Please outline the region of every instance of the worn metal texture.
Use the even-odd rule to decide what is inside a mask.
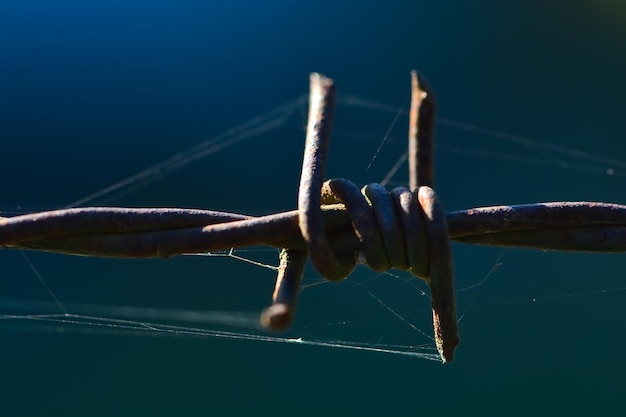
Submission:
[[[399,187],[387,192],[380,184],[369,184],[361,190],[348,179],[323,180],[332,126],[335,88],[332,80],[320,74],[311,74],[309,122],[301,178],[297,210],[257,217],[240,214],[195,209],[90,207],[65,209],[0,218],[0,247],[48,251],[78,255],[116,257],[164,257],[262,244],[282,248],[272,306],[262,312],[261,321],[268,329],[282,329],[289,326],[293,319],[306,258],[310,256],[315,267],[321,275],[330,280],[341,280],[351,273],[361,253],[372,269],[382,271],[391,268],[408,270],[425,280],[431,288],[434,330],[437,347],[444,363],[451,361],[459,340],[454,295],[453,265],[449,240],[475,244],[526,247],[542,249],[607,252],[626,251],[626,206],[595,202],[557,202],[475,208],[445,213],[434,190],[433,152],[434,96],[422,77],[412,71],[412,96],[410,116],[408,160],[411,189]]]

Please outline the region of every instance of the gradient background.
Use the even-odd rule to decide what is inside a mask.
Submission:
[[[436,188],[448,210],[496,204],[588,200],[624,203],[625,163],[566,157],[541,146],[520,146],[488,136],[451,128],[446,120],[459,121],[617,160],[625,160],[626,8],[622,1],[394,1],[378,2],[348,1],[178,1],[167,2],[3,1],[0,6],[0,206],[5,216],[21,211],[61,207],[307,92],[309,72],[320,71],[336,79],[339,92],[400,107],[409,93],[409,71],[416,67],[426,76],[437,95],[439,116]],[[620,351],[626,341],[624,255],[570,254],[454,245],[458,288],[480,283],[499,257],[502,265],[478,291],[458,293],[459,311],[468,311],[461,324],[461,344],[450,366],[403,356],[237,340],[131,336],[92,329],[89,335],[70,327],[0,325],[0,414],[8,416],[49,415],[431,415],[623,415],[626,361]],[[32,262],[62,302],[255,313],[269,302],[275,273],[231,259],[105,260],[29,252]],[[198,207],[256,214],[294,208],[304,137],[299,114],[283,128],[228,148],[125,196],[92,204]],[[357,321],[389,315],[358,284],[376,276],[361,267],[346,284],[313,286],[303,292],[293,337],[412,344],[429,342],[398,319]],[[394,118],[394,113],[339,107],[327,176],[346,176],[361,184],[381,180],[403,150],[404,142],[391,140],[368,171],[367,165]],[[367,289],[430,333],[428,299],[406,283],[382,276],[367,283]],[[0,251],[0,299],[50,299],[18,252]],[[391,136],[404,139],[407,118],[401,117]],[[317,280],[314,270],[307,270],[307,280]],[[355,325],[326,325],[355,320]]]

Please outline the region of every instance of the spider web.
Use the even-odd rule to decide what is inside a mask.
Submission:
[[[276,249],[249,248],[162,260],[128,262],[21,252],[1,254],[11,271],[4,279],[0,304],[0,327],[6,330],[225,339],[366,351],[438,360],[431,333],[429,296],[426,284],[406,272],[394,271],[378,274],[361,265],[346,281],[336,285],[320,279],[312,268],[306,270],[296,323],[287,333],[271,334],[259,328],[258,311],[269,303],[276,269]],[[294,201],[304,136],[307,98],[302,96],[121,179],[112,176],[110,184],[58,207],[94,205],[179,205],[177,187],[186,186],[185,199],[198,206],[254,214],[294,208],[284,201]],[[349,177],[361,184],[377,181],[389,186],[406,185],[406,140],[407,110],[404,104],[395,106],[348,95],[340,96],[328,170],[328,177]],[[436,148],[442,158],[457,156],[527,166],[541,166],[557,172],[576,172],[604,177],[626,177],[626,161],[441,117],[436,121],[441,134]],[[481,299],[481,290],[491,282],[509,255],[502,250],[480,248],[484,253],[474,267],[457,274],[459,321],[468,321],[474,308],[501,303],[532,303],[624,291],[621,287],[517,298],[497,302]],[[241,152],[267,152],[271,158],[274,145],[289,154],[290,163],[266,166],[260,157],[253,175],[266,175],[269,179],[257,178],[257,182],[276,181],[276,171],[282,177],[276,187],[294,191],[265,201],[254,198],[259,204],[243,199],[228,200],[233,188],[242,187],[240,177],[232,173],[226,181],[205,183],[199,173],[220,157],[243,170],[256,159],[241,161]],[[18,206],[1,208],[0,215],[12,215],[30,211]],[[210,189],[208,199],[193,199],[194,191]],[[448,132],[455,132],[460,141],[444,141]],[[68,290],[62,279],[82,282]],[[469,136],[481,138],[469,147],[464,140]],[[29,282],[16,290],[10,280]],[[172,280],[185,282],[184,288],[171,284]],[[211,199],[230,206],[213,206]],[[198,289],[208,290],[214,294],[197,294]],[[344,164],[347,154],[355,164]],[[237,277],[233,282],[222,282],[228,277]],[[115,293],[120,287],[125,294]]]

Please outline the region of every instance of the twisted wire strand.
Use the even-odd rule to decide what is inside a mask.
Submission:
[[[430,285],[436,345],[443,361],[450,362],[459,339],[457,325],[450,240],[476,244],[527,247],[546,249],[608,252],[626,251],[626,206],[607,203],[583,202],[557,202],[475,208],[445,213],[432,187],[432,131],[434,112],[434,99],[425,81],[413,71],[409,163],[411,189],[398,187],[388,191],[379,184],[368,184],[361,190],[349,180],[335,179],[323,182],[332,122],[335,89],[332,80],[318,74],[311,75],[310,113],[297,210],[258,217],[216,211],[187,209],[94,207],[65,209],[0,218],[0,247],[42,250],[78,255],[117,257],[165,257],[263,244],[281,248],[279,269],[271,305],[261,313],[261,323],[269,329],[286,329],[293,319],[306,259],[310,255],[314,265],[324,278],[337,281],[345,278],[354,268],[358,254],[362,253],[371,269],[382,271],[392,268],[407,270],[424,279]]]
[[[162,208],[146,209],[111,207],[92,207],[48,211],[9,217],[0,217],[0,248],[31,249],[76,255],[121,258],[156,258],[259,245],[306,250],[298,224],[298,211],[294,210],[258,217],[217,211]],[[597,202],[547,202],[520,205],[480,207],[446,213],[449,237],[453,241],[472,244],[568,251],[599,252],[626,252],[626,205]],[[322,205],[323,223],[331,246],[338,254],[361,250],[361,243],[352,230],[350,219],[343,204]],[[168,214],[164,219],[177,212],[174,224],[154,220],[162,210]],[[115,220],[125,216],[132,217],[133,221],[121,225]]]

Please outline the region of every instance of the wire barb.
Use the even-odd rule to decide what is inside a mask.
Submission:
[[[297,210],[259,217],[205,210],[158,208],[126,208],[104,207],[73,208],[0,218],[0,247],[38,250],[79,255],[115,257],[162,257],[222,250],[260,244],[281,248],[279,270],[271,305],[261,313],[261,322],[266,327],[277,331],[288,327],[293,319],[306,258],[310,256],[318,272],[327,279],[337,281],[346,277],[354,268],[358,254],[362,253],[371,268],[378,271],[394,268],[408,270],[428,283],[431,290],[434,329],[437,348],[444,363],[452,360],[458,337],[450,240],[486,245],[514,246],[547,249],[609,252],[626,251],[626,206],[607,203],[583,202],[559,202],[477,208],[445,213],[432,186],[434,181],[432,155],[435,97],[420,74],[412,72],[412,96],[409,135],[409,165],[411,189],[397,187],[388,192],[380,184],[370,184],[360,189],[347,179],[323,180],[332,125],[335,91],[333,80],[319,74],[311,74],[310,110]]]

